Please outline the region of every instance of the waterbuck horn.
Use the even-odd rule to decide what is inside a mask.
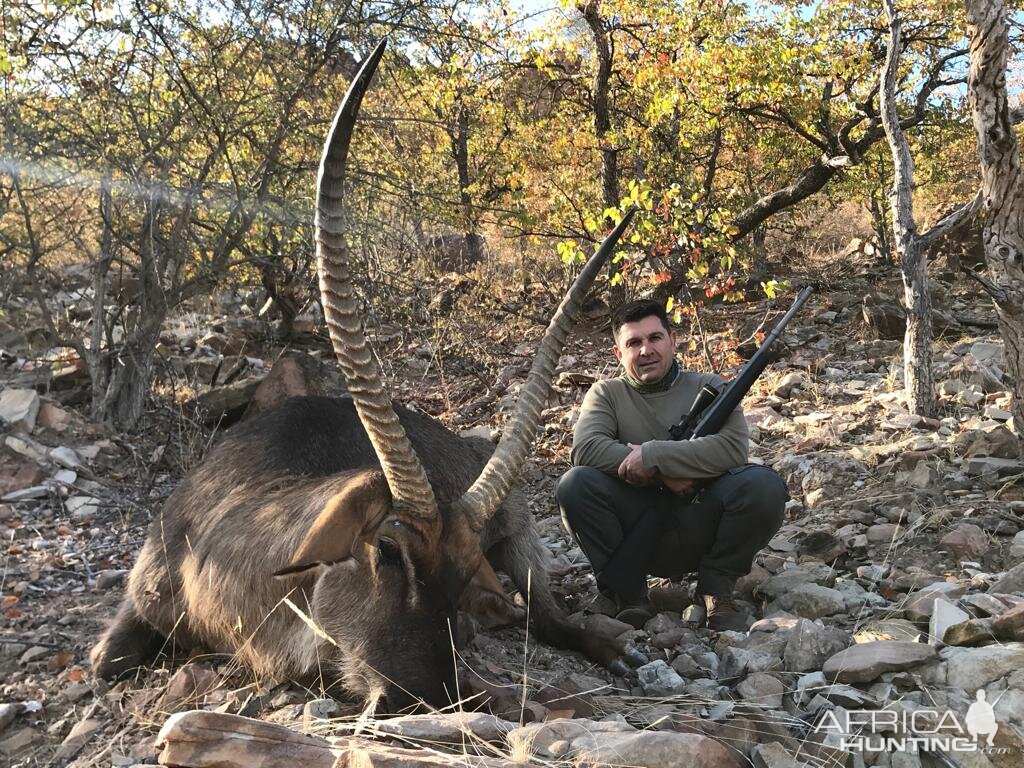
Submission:
[[[377,455],[395,502],[421,518],[437,518],[437,503],[423,468],[393,408],[391,400],[384,387],[380,370],[366,341],[351,272],[345,235],[343,193],[348,150],[362,98],[384,52],[386,41],[382,40],[364,62],[349,88],[336,114],[322,154],[317,182],[317,206],[315,218],[315,237],[320,289],[326,322],[335,354],[343,371],[358,414]]]
[[[468,517],[473,528],[479,530],[493,514],[508,493],[535,436],[552,384],[553,373],[568,336],[578,316],[581,304],[635,213],[632,208],[606,238],[578,275],[549,323],[511,417],[494,452],[478,478],[456,504]]]

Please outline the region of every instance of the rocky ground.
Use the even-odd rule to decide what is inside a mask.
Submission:
[[[552,556],[550,579],[572,613],[593,626],[618,629],[648,661],[621,677],[533,641],[520,629],[478,631],[462,652],[469,666],[490,683],[508,685],[511,695],[500,702],[507,725],[445,715],[358,728],[383,743],[424,744],[449,752],[444,732],[476,733],[456,749],[546,764],[707,765],[1020,766],[1024,761],[1024,475],[990,306],[968,286],[935,284],[942,336],[936,343],[942,419],[913,417],[902,405],[899,318],[863,277],[850,277],[842,290],[818,293],[785,335],[782,353],[745,402],[754,460],[772,464],[786,480],[792,495],[786,522],[738,589],[753,623],[749,632],[709,633],[685,584],[652,583],[661,611],[640,629],[617,623],[599,598],[585,558],[560,528],[550,485],[567,466],[573,419],[589,382],[610,374],[607,339],[595,331],[576,334],[560,363],[558,383],[538,446],[522,474],[539,530]],[[12,765],[127,765],[157,761],[154,736],[171,713],[192,708],[245,715],[332,737],[353,732],[358,706],[323,698],[322,691],[261,685],[228,658],[177,659],[111,687],[90,678],[87,652],[121,595],[122,583],[155,509],[211,440],[204,419],[243,411],[277,354],[248,305],[225,299],[221,318],[177,319],[160,340],[167,369],[145,432],[117,435],[84,417],[82,367],[60,350],[35,352],[25,322],[1,328],[3,445],[0,449],[0,530],[5,546],[0,584],[0,760]],[[528,316],[472,344],[450,330],[466,297],[457,292],[444,310],[449,318],[430,341],[378,329],[377,347],[400,351],[386,358],[401,399],[413,401],[456,429],[491,435],[509,410],[540,329]],[[875,739],[962,735],[967,741],[941,749],[931,740],[920,751],[841,748],[839,722]],[[997,729],[989,747],[985,723],[967,717],[981,690],[994,708]],[[762,319],[764,305],[707,310],[723,324]],[[326,345],[308,337],[300,346],[325,358]],[[473,367],[474,348],[486,350],[487,365]],[[695,350],[688,364],[705,365]]]

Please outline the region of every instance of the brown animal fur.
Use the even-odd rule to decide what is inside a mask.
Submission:
[[[162,642],[234,654],[259,675],[275,680],[320,678],[326,688],[337,691],[336,684],[362,697],[385,693],[394,709],[420,699],[443,704],[454,691],[451,639],[456,605],[462,597],[490,622],[520,615],[503,594],[490,566],[506,572],[525,595],[530,583],[534,629],[543,640],[584,651],[608,663],[618,649],[609,639],[591,638],[565,620],[547,585],[543,551],[520,493],[513,492],[478,537],[462,517],[447,510],[478,474],[492,447],[485,441],[460,439],[433,419],[398,407],[399,416],[425,466],[442,510],[439,530],[397,514],[370,445],[349,399],[297,398],[232,429],[201,466],[184,478],[155,521],[130,577],[124,605],[91,654],[95,674],[111,678],[149,661]],[[324,639],[284,602],[286,598],[314,621],[331,640]]]

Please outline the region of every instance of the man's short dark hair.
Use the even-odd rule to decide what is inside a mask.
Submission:
[[[649,299],[643,299],[626,303],[613,312],[611,327],[613,338],[617,337],[618,330],[625,324],[638,321],[651,316],[658,317],[667,332],[672,331],[665,308],[664,303]]]

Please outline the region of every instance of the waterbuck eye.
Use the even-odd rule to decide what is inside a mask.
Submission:
[[[392,539],[385,537],[380,537],[377,543],[379,558],[382,562],[400,566],[402,563],[401,551],[397,543]]]

